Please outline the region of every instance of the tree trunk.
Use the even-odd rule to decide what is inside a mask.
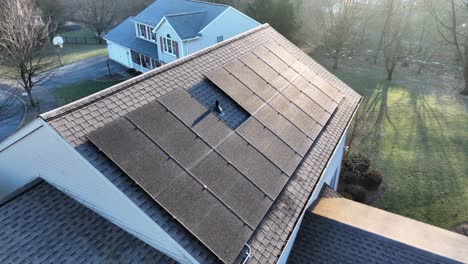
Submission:
[[[35,105],[35,104],[32,94],[31,89],[25,89],[26,91],[30,102],[30,106],[34,107]]]
[[[340,56],[340,49],[336,49],[335,51],[334,60],[333,68],[334,70],[338,69],[339,60]]]
[[[461,94],[466,95],[468,95],[468,36],[465,40],[464,47],[464,53],[465,53],[463,57],[463,75],[465,83],[465,85],[464,89],[461,93]]]

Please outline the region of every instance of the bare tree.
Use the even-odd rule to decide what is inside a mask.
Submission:
[[[45,19],[40,23],[34,18],[37,13],[34,0],[4,0],[0,2],[0,53],[3,64],[7,66],[10,71],[21,87],[25,90],[29,97],[30,103],[33,107],[35,103],[32,96],[32,90],[35,86],[48,80],[52,76],[52,71],[45,72],[54,62],[47,57],[44,51],[50,44],[50,32],[55,31],[49,20]]]
[[[359,31],[359,26],[364,26],[363,23],[365,17],[364,14],[369,6],[370,5],[360,0],[340,0],[336,1],[330,0],[321,0],[320,7],[315,13],[317,18],[313,23],[317,23],[322,35],[322,41],[325,47],[333,56],[333,69],[337,69],[341,57],[346,46]]]
[[[77,19],[84,24],[88,26],[95,32],[99,39],[99,43],[102,44],[102,36],[113,24],[115,20],[116,9],[115,0],[80,0],[76,2],[77,6],[76,9],[80,11],[77,14]]]
[[[468,95],[468,27],[467,23],[468,11],[468,0],[448,0],[444,1],[426,0],[427,7],[437,22],[437,29],[444,41],[454,47],[457,55],[457,57],[463,66],[464,88],[462,94]]]
[[[389,31],[389,28],[391,24],[392,18],[394,14],[395,4],[395,0],[385,0],[384,10],[383,15],[385,16],[385,20],[380,36],[377,48],[374,54],[374,64],[377,64],[378,59],[382,50],[382,49],[384,42],[384,38],[385,34]]]
[[[399,62],[410,55],[413,49],[413,43],[411,40],[412,36],[410,18],[413,13],[414,1],[389,0],[392,1],[391,5],[393,9],[387,11],[392,13],[391,18],[389,21],[383,36],[383,51],[385,66],[387,73],[387,80],[391,81],[395,70]]]
[[[49,21],[52,26],[51,28],[56,30],[50,32],[51,34],[51,39],[55,35],[60,28],[64,25],[65,19],[64,19],[66,8],[64,3],[60,0],[36,0],[36,3],[40,11],[41,16]]]

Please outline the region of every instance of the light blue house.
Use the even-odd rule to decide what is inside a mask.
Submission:
[[[181,58],[247,31],[260,25],[259,23],[237,10],[229,6],[198,1],[188,0],[158,0],[134,17],[130,17],[108,33],[105,37],[108,46],[109,58],[129,68],[144,72]]]

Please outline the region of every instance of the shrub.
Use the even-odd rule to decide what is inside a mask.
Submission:
[[[363,203],[366,201],[367,197],[366,191],[363,187],[356,185],[345,185],[344,190],[344,192],[352,197],[352,201],[353,200],[357,202]]]
[[[370,190],[376,190],[382,184],[383,180],[383,178],[380,172],[376,171],[369,171],[369,172],[362,174],[361,181],[362,185],[366,188]]]
[[[344,171],[343,173],[342,171],[341,177],[342,181],[347,184],[354,184],[359,182],[361,178],[361,174],[357,171]]]

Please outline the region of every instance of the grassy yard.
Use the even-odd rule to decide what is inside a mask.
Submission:
[[[97,92],[112,86],[119,83],[123,81],[123,80],[98,81],[90,80],[74,84],[65,86],[59,89],[52,91],[57,98],[59,105],[64,105],[80,99]]]
[[[360,138],[357,138],[353,145],[352,152],[366,154],[373,160],[373,167],[381,171],[385,177],[386,193],[373,205],[380,208],[418,220],[449,229],[463,222],[468,222],[468,111],[462,99],[454,93],[448,93],[445,89],[447,84],[442,77],[436,74],[425,76],[403,69],[394,82],[390,83],[386,81],[382,69],[369,64],[363,68],[344,67],[336,72],[338,76],[362,95],[369,98],[367,104],[360,109],[369,112]]]

